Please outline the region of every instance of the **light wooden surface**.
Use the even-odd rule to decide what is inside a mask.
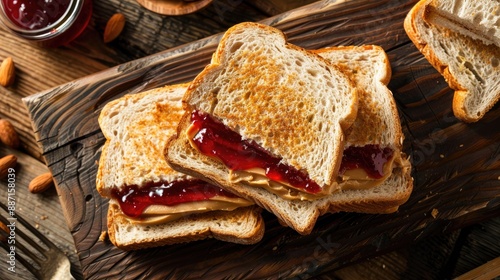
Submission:
[[[113,66],[150,55],[221,32],[238,21],[257,21],[290,8],[276,3],[281,1],[214,1],[213,5],[195,14],[179,17],[165,17],[148,11],[132,0],[110,0],[106,1],[94,1],[94,13],[92,23],[83,36],[69,46],[56,49],[41,49],[11,35],[0,26],[0,60],[12,55],[16,64],[17,79],[13,86],[6,88],[0,87],[0,118],[10,119],[20,134],[22,143],[22,148],[16,152],[0,145],[0,156],[13,153],[17,154],[20,163],[16,170],[19,205],[18,210],[21,215],[25,216],[71,257],[74,272],[78,279],[82,277],[73,239],[62,212],[59,195],[53,189],[44,194],[34,195],[27,192],[27,185],[31,179],[47,170],[43,156],[26,110],[21,101],[22,98],[107,69]],[[430,278],[447,278],[460,275],[500,255],[500,245],[493,240],[500,234],[499,217],[492,220],[470,225],[463,229],[442,235],[431,236],[412,245],[357,264],[347,267],[341,266],[337,269],[321,276],[325,279],[416,279],[426,275]],[[113,43],[106,45],[101,40],[102,32],[107,19],[116,12],[123,12],[127,18],[127,24],[123,34]],[[8,279],[10,275],[5,273],[5,263],[0,259],[0,279]],[[28,272],[22,269],[18,275],[22,279],[32,279]],[[5,197],[5,180],[0,185],[0,197]],[[341,33],[337,36],[345,36],[345,43],[353,43],[347,34]]]
[[[494,278],[499,276],[500,274],[500,257],[498,257],[468,272],[463,274],[456,278],[454,279],[459,280],[485,280],[494,279]]]

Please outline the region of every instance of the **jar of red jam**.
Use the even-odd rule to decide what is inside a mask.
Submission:
[[[92,13],[92,0],[0,0],[0,21],[8,30],[17,35],[41,46],[48,47],[55,47],[67,44],[73,40],[81,34],[89,23]]]

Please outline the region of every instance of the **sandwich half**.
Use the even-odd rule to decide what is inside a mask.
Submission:
[[[469,36],[471,32],[462,34],[465,28],[455,28],[461,24],[454,25],[443,23],[441,14],[435,11],[441,11],[433,6],[437,1],[421,0],[412,8],[405,19],[404,24],[405,31],[418,49],[433,66],[440,72],[454,92],[452,108],[455,116],[459,119],[466,122],[474,122],[479,120],[500,100],[500,47],[494,44],[485,44],[483,40],[475,39]],[[452,6],[448,8],[440,7],[451,12],[456,11],[460,13],[455,15],[455,19],[460,18],[462,22],[474,21],[469,24],[480,27],[491,20],[490,16],[480,9],[472,13],[472,8]],[[498,1],[474,1],[474,3],[486,2],[490,3],[497,2],[496,8],[490,12],[498,13]],[[496,36],[498,29],[488,29],[486,33]],[[474,22],[475,16],[481,14],[481,25]],[[454,1],[458,4],[466,2],[472,5],[472,1]],[[497,22],[487,25],[498,24],[498,16],[492,15]]]
[[[177,124],[184,112],[181,104],[182,97],[188,86],[187,83],[159,88],[136,94],[130,94],[106,104],[99,117],[99,124],[106,140],[102,149],[96,181],[97,190],[103,196],[109,198],[108,222],[108,235],[114,245],[123,249],[139,249],[204,239],[210,237],[225,241],[243,244],[254,244],[262,238],[264,231],[264,223],[260,214],[261,209],[249,201],[203,181],[175,171],[169,167],[163,156],[164,147],[168,138],[174,134]]]
[[[397,109],[392,93],[387,86],[392,74],[389,60],[386,53],[380,46],[370,45],[363,46],[346,46],[325,48],[314,52],[329,60],[334,64],[350,75],[357,88],[359,100],[357,118],[349,130],[346,140],[341,167],[337,181],[340,186],[340,190],[332,194],[328,199],[330,206],[329,212],[333,212],[388,213],[397,211],[400,205],[406,202],[410,196],[413,188],[413,179],[411,175],[411,165],[407,157],[402,151],[402,144],[404,139]]]
[[[339,68],[320,56],[287,43],[284,34],[277,29],[254,23],[242,23],[231,28],[225,33],[209,65],[192,82],[184,98],[185,114],[180,122],[176,136],[169,140],[165,153],[166,159],[173,168],[218,185],[229,191],[252,201],[271,212],[284,224],[303,234],[310,233],[319,215],[328,211],[331,206],[327,198],[340,188],[336,182],[341,162],[347,131],[356,118],[358,107],[358,97],[356,89],[351,80]]]

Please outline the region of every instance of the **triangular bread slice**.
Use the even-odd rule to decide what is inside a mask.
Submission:
[[[383,213],[396,211],[399,205],[405,202],[408,198],[412,188],[412,182],[408,165],[393,169],[393,173],[380,188],[362,192],[353,191],[337,196],[333,194],[320,199],[310,201],[304,200],[286,200],[265,189],[249,186],[243,183],[239,184],[232,183],[228,178],[228,170],[226,166],[216,160],[201,154],[190,145],[186,132],[190,124],[189,115],[186,114],[181,121],[178,130],[177,137],[170,140],[165,153],[167,160],[174,168],[204,179],[254,201],[261,206],[276,215],[282,223],[291,227],[301,234],[308,234],[312,229],[319,215],[329,212],[335,212],[344,210],[377,213]],[[193,103],[193,95],[186,98],[188,111],[198,107],[202,99],[208,102],[205,108],[210,108],[214,105],[218,105],[217,97],[220,90],[217,83],[214,90],[209,87],[215,84],[203,83],[195,81],[192,85],[193,89],[198,90],[196,98]],[[388,82],[387,75],[388,64],[384,64],[383,67],[376,67],[382,73],[374,76],[380,78],[380,84],[384,85]],[[268,42],[284,41],[280,38],[274,39],[256,40],[248,35],[244,36],[251,42],[258,41],[260,45],[273,45]],[[223,53],[224,49],[219,49],[215,56],[216,65],[206,67],[210,70],[211,68],[220,69],[219,57],[224,57]],[[389,120],[399,122],[394,104],[390,102],[384,104],[392,115],[397,117]],[[389,141],[397,139],[395,147],[399,145],[402,135],[399,127]],[[245,41],[240,39],[239,50],[244,49]],[[296,116],[293,114],[285,114],[285,118],[291,120]],[[282,83],[290,82],[294,86],[298,81],[292,81],[284,79]],[[217,80],[217,75],[213,74],[207,80]],[[384,95],[389,93],[386,87],[381,94]],[[246,83],[243,76],[238,83]],[[355,60],[356,55],[346,53],[346,57],[352,55]],[[288,63],[293,64],[297,60],[291,59]],[[311,65],[301,65],[301,68],[311,67]],[[238,29],[238,33],[245,34],[243,30]],[[372,90],[377,91],[381,87],[377,87]],[[256,108],[251,105],[247,105],[251,108]],[[224,81],[230,80],[229,76]],[[270,57],[269,61],[274,61]],[[252,77],[256,77],[255,72]],[[317,96],[321,98],[326,96]],[[272,121],[269,125],[273,125]]]
[[[130,94],[108,103],[103,109],[99,117],[99,123],[106,140],[102,149],[96,181],[97,189],[102,196],[110,198],[108,214],[108,235],[114,245],[123,249],[138,249],[203,239],[210,237],[225,241],[244,244],[254,244],[262,238],[264,231],[264,222],[260,214],[261,209],[255,205],[237,208],[232,211],[215,211],[193,214],[187,214],[176,220],[151,224],[144,224],[133,222],[123,214],[118,203],[111,195],[112,188],[134,185],[143,187],[153,182],[171,182],[177,180],[190,179],[187,175],[172,170],[163,157],[163,149],[168,138],[174,134],[179,120],[184,112],[181,100],[189,84],[181,84],[158,88],[136,94]]]
[[[331,195],[329,199],[330,207],[330,212],[344,211],[349,212],[374,213],[388,213],[397,211],[398,207],[408,200],[413,188],[413,180],[411,176],[411,165],[407,157],[402,152],[402,145],[404,138],[395,101],[391,92],[387,86],[391,78],[391,69],[389,60],[386,53],[380,46],[370,45],[350,46],[330,47],[314,51],[330,61],[350,75],[357,87],[359,100],[358,107],[358,115],[350,130],[346,140],[345,149],[352,146],[359,147],[370,145],[376,145],[391,148],[395,154],[395,159],[393,164],[392,175],[381,184],[375,187],[364,189],[349,189],[342,186],[347,183],[341,183],[341,190]]]
[[[434,21],[430,18],[434,13],[426,15],[426,5],[430,2],[426,0],[421,0],[411,9],[404,21],[404,27],[409,37],[424,56],[443,76],[451,88],[455,90],[452,107],[455,116],[465,122],[474,122],[480,120],[495,104],[500,98],[500,47],[493,44],[486,45],[482,41],[473,39],[448,28],[428,23]],[[424,21],[425,17],[430,22]]]

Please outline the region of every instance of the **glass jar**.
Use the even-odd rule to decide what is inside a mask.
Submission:
[[[84,30],[90,21],[92,13],[92,0],[0,0],[0,22],[11,32],[40,46],[47,47],[55,47],[67,44],[79,36]]]

